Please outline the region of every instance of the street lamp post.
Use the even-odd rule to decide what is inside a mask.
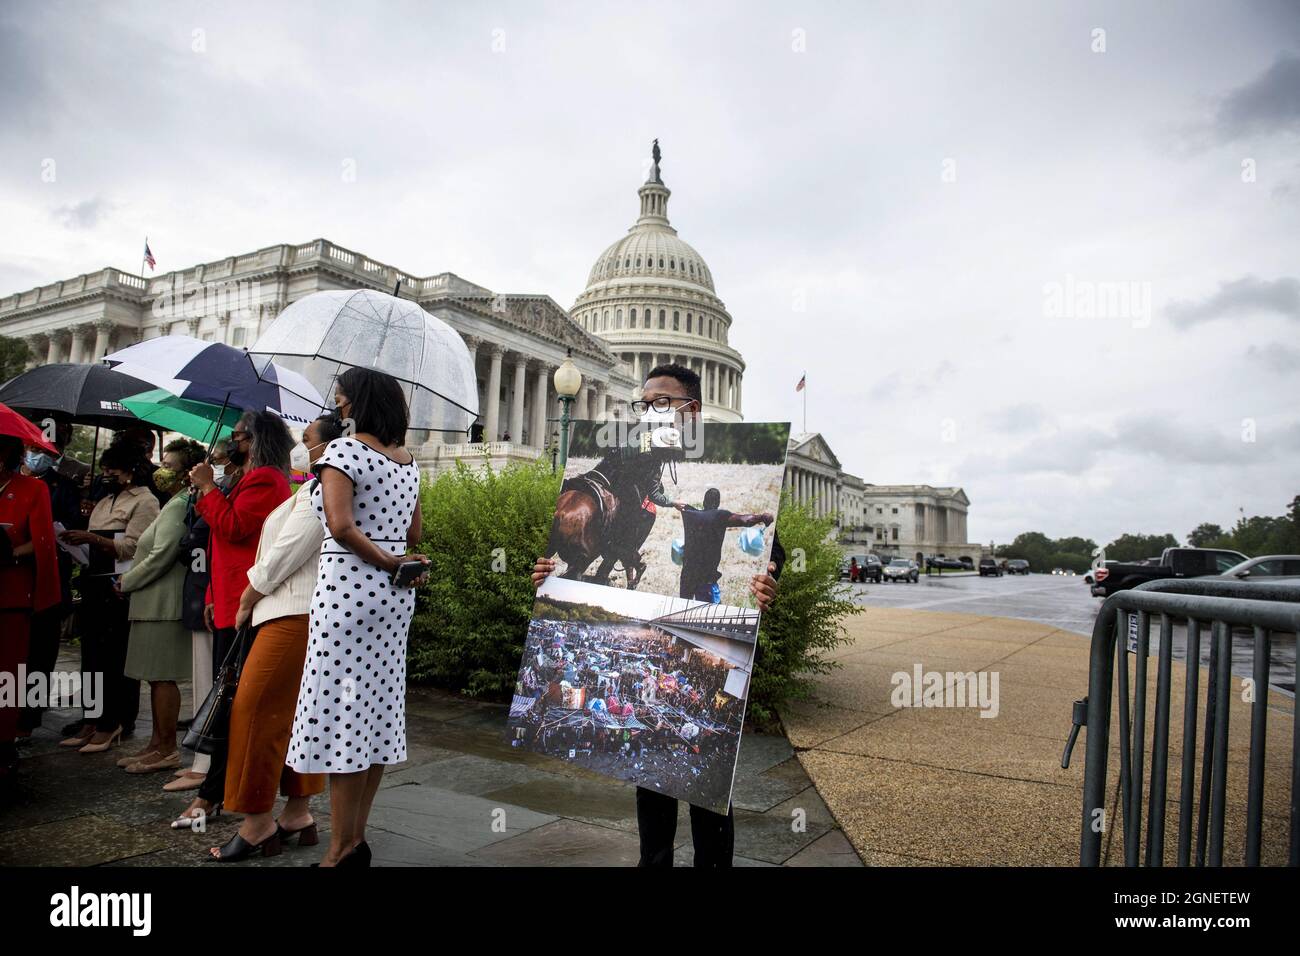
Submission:
[[[567,456],[571,405],[582,387],[582,375],[572,361],[570,348],[565,360],[554,373],[553,382],[562,407],[560,423],[561,427],[559,453],[559,465],[562,470],[567,463]]]

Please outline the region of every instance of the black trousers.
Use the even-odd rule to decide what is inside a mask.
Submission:
[[[48,680],[57,663],[60,634],[65,611],[61,603],[33,615],[31,625],[27,669],[28,675],[39,673],[44,674]],[[26,731],[32,731],[41,725],[45,707],[23,707],[19,717],[19,728]]]
[[[99,676],[102,683],[102,711],[98,717],[85,719],[93,722],[98,732],[110,733],[120,725],[128,733],[133,730],[140,710],[140,682],[124,676],[130,630],[128,599],[115,594],[106,580],[100,580],[83,587],[78,627],[82,644],[83,671]]]
[[[676,799],[639,786],[636,791],[637,817],[640,840],[640,858],[638,867],[673,867],[673,850],[678,818],[678,803]],[[695,867],[715,868],[731,867],[734,850],[734,806],[724,816],[691,804],[690,817]]]
[[[197,793],[198,797],[214,805],[223,801],[224,797],[228,752],[227,742],[222,741],[211,755],[209,770]],[[213,632],[213,655],[212,672],[215,680],[221,667],[234,644],[238,633],[236,627],[216,628]]]

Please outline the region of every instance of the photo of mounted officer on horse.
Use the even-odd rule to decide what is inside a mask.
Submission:
[[[746,604],[750,577],[764,567],[775,542],[774,521],[780,498],[789,428],[785,423],[713,423],[649,405],[633,409],[637,421],[574,421],[565,473],[544,559],[555,558],[553,572],[566,579],[634,590],[640,589],[718,603]]]
[[[647,569],[642,549],[655,523],[657,507],[674,508],[678,505],[665,494],[662,471],[669,464],[672,482],[676,482],[675,463],[683,460],[686,454],[679,443],[650,446],[643,452],[639,444],[613,448],[592,469],[565,478],[558,501],[546,557],[557,555],[567,565],[561,576],[573,580],[586,580],[609,585],[611,573],[617,569],[624,572],[627,590],[635,590]],[[601,562],[594,575],[586,576],[589,566],[599,558]],[[676,430],[661,429],[660,434]]]

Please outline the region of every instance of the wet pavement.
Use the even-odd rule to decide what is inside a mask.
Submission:
[[[374,804],[367,836],[377,866],[635,865],[638,855],[634,787],[555,760],[509,747],[505,739],[507,708],[413,686],[407,696],[409,761],[387,772]],[[0,865],[202,866],[206,849],[223,843],[238,829],[239,817],[225,814],[208,820],[206,832],[171,831],[167,824],[187,805],[192,794],[169,794],[160,790],[171,774],[130,775],[114,765],[122,755],[140,750],[150,734],[146,696],[136,734],[111,751],[90,756],[57,747],[59,728],[74,717],[69,709],[52,709],[32,739],[21,745],[22,761],[17,793],[0,808]],[[737,866],[862,866],[861,861],[830,814],[785,738],[745,730],[733,790]],[[322,857],[328,838],[328,793],[312,800],[312,810],[323,833],[320,847],[291,848],[271,859],[256,858],[240,865],[306,866]],[[675,864],[690,865],[693,857],[687,806],[680,805]],[[79,664],[75,649],[64,647],[59,668],[74,671]],[[189,684],[182,684],[183,712],[189,712]]]
[[[931,577],[922,576],[917,584],[878,584],[852,585],[856,602],[865,606],[991,615],[1041,623],[1090,638],[1103,599],[1091,596],[1082,576],[1059,576],[1040,574],[981,578],[976,574],[947,574]],[[1296,640],[1295,635],[1273,635],[1270,646],[1270,684],[1293,695],[1295,690]],[[1233,638],[1233,674],[1239,677],[1250,677],[1253,671],[1254,638],[1250,632],[1238,629]],[[1180,661],[1186,658],[1186,627],[1176,623],[1172,630],[1173,659]],[[1203,633],[1201,644],[1201,663],[1209,665],[1209,633]],[[1158,621],[1152,625],[1151,654],[1158,652]]]
[[[1050,624],[962,612],[869,607],[845,621],[849,642],[831,653],[841,667],[815,678],[811,699],[783,709],[786,732],[819,791],[867,865],[1076,866],[1080,855],[1080,812],[1089,728],[1084,728],[1068,768],[1061,768],[1063,746],[1071,726],[1072,702],[1088,691],[1089,641]],[[1295,698],[1274,690],[1267,696],[1262,812],[1264,865],[1287,864]],[[1238,678],[1228,694],[1224,859],[1238,865],[1244,858],[1253,710]],[[1184,725],[1176,718],[1168,728],[1166,835],[1178,833]],[[1110,866],[1122,862],[1124,814],[1115,813],[1105,831],[1103,860]],[[1111,719],[1107,807],[1116,808],[1119,789],[1118,720]],[[1182,714],[1183,665],[1175,662],[1171,674],[1173,713]],[[1143,767],[1143,794],[1150,794],[1157,761],[1153,754]],[[928,700],[918,696],[917,672],[942,691]],[[1157,671],[1147,670],[1147,701],[1154,700]],[[1166,836],[1165,863],[1172,866],[1177,839]],[[1157,734],[1154,720],[1146,724],[1149,745]],[[1130,656],[1130,680],[1138,680]]]

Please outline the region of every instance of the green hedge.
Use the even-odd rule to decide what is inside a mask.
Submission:
[[[833,517],[815,518],[809,504],[797,505],[784,492],[776,526],[787,559],[779,581],[778,596],[760,622],[758,655],[752,679],[748,715],[760,725],[772,725],[779,707],[788,701],[806,698],[812,689],[814,675],[827,673],[840,665],[824,655],[845,642],[842,620],[857,609],[847,597],[849,589],[840,583],[839,573],[842,551],[830,535],[833,525]]]
[[[431,560],[430,581],[421,591],[411,631],[408,674],[412,680],[425,681],[474,696],[509,700],[517,675],[534,597],[530,576],[533,564],[546,545],[561,478],[552,474],[550,462],[540,461],[499,470],[472,470],[461,463],[422,486],[423,551]]]
[[[422,487],[423,552],[431,559],[430,583],[421,589],[412,628],[408,667],[409,677],[477,697],[508,701],[515,684],[534,597],[530,576],[533,563],[546,545],[560,482],[546,461],[495,470],[473,470],[460,464]],[[843,642],[841,619],[855,610],[839,581],[840,550],[829,537],[831,518],[817,519],[785,497],[776,525],[788,557],[776,600],[761,622],[758,659],[751,687],[749,715],[761,724],[771,724],[781,703],[808,695],[812,676],[837,667],[823,655]]]

